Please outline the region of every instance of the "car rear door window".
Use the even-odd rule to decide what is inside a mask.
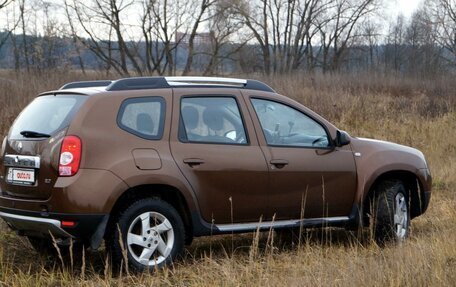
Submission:
[[[186,142],[212,143],[223,144],[239,144],[243,145],[248,144],[247,138],[243,122],[239,108],[235,98],[231,97],[208,96],[206,97],[190,97],[182,98],[181,103],[181,125],[179,129],[179,137],[181,141]]]
[[[327,133],[323,126],[305,114],[287,105],[269,100],[254,98],[251,100],[261,125],[266,141],[268,145],[279,146],[306,147],[311,147],[324,148],[329,146],[329,142]]]
[[[128,132],[142,138],[153,140],[157,140],[162,139],[165,115],[165,103],[163,98],[159,97],[146,97],[142,98],[133,98],[125,100],[122,104],[118,116],[118,123],[119,127]]]

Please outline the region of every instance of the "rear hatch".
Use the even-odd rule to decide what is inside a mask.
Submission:
[[[1,152],[2,158],[0,165],[0,184],[2,196],[30,199],[46,199],[50,197],[54,184],[58,177],[58,165],[61,145],[71,120],[87,98],[87,96],[68,94],[40,96],[33,100],[19,115],[13,124],[8,135],[4,140]]]

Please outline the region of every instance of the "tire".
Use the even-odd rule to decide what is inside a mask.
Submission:
[[[58,252],[51,238],[28,237],[28,240],[32,246],[40,255],[49,256],[57,258],[59,251],[63,259],[66,259],[70,257],[70,250],[71,246],[69,245],[57,244]],[[78,242],[73,242],[72,250],[73,257],[76,258],[82,255],[82,250],[84,247],[82,243]]]
[[[380,245],[384,245],[388,243],[396,243],[404,241],[409,236],[410,228],[410,221],[409,196],[402,182],[393,180],[385,180],[376,187],[376,195],[374,204],[374,224],[373,228],[375,241]]]
[[[170,265],[183,251],[185,240],[185,231],[183,222],[177,211],[168,203],[159,199],[151,198],[139,200],[133,203],[126,209],[117,216],[113,223],[110,233],[107,237],[107,246],[114,266],[118,268],[122,267],[120,262],[124,262],[124,255],[126,251],[129,270],[136,272],[141,272]]]

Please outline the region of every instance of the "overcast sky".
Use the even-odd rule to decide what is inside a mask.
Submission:
[[[405,17],[409,18],[418,7],[422,0],[391,0],[389,9],[390,9],[392,16],[394,17],[402,13]]]

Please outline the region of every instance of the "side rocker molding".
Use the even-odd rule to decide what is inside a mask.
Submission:
[[[354,204],[349,216],[343,216],[320,218],[299,219],[275,221],[253,222],[243,223],[223,224],[209,223],[203,220],[197,212],[192,212],[193,234],[195,237],[202,236],[222,234],[233,233],[239,233],[260,230],[267,230],[271,228],[277,229],[294,228],[305,227],[303,228],[324,227],[344,227],[348,229],[357,229],[361,223],[361,215],[360,210],[357,204]]]

